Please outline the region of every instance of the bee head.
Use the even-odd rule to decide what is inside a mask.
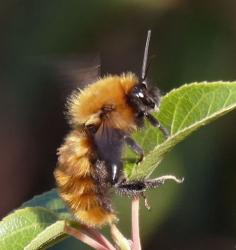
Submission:
[[[139,112],[148,113],[153,110],[159,106],[160,94],[159,89],[154,87],[147,87],[147,85],[143,83],[139,83],[132,88],[129,94],[128,98],[130,105],[134,108],[136,112]]]
[[[141,114],[146,115],[157,107],[159,106],[160,96],[160,92],[158,88],[152,87],[147,84],[147,79],[146,81],[148,71],[150,64],[150,60],[148,64],[148,52],[151,35],[151,30],[148,30],[143,60],[140,83],[139,83],[132,88],[128,96],[128,100],[130,104],[138,114]]]

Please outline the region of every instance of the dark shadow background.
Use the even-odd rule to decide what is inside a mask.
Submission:
[[[56,163],[56,149],[61,143],[68,129],[63,113],[66,97],[77,84],[61,76],[55,64],[71,57],[77,58],[81,55],[101,53],[102,73],[119,73],[130,70],[139,73],[141,66],[143,52],[147,29],[152,28],[151,54],[157,55],[151,67],[151,78],[164,93],[187,82],[224,80],[231,81],[236,79],[236,2],[232,0],[219,1],[201,0],[151,0],[116,1],[42,0],[9,0],[0,3],[0,120],[0,215],[4,216],[34,195],[50,189],[54,184],[52,172]],[[235,148],[236,133],[235,129],[236,113],[233,112],[191,136],[176,148],[156,171],[156,175],[171,173],[185,177],[185,183],[181,186],[172,184],[150,193],[151,213],[142,210],[142,220],[141,225],[143,244],[143,249],[176,250],[194,249],[199,250],[209,250],[236,249],[236,206],[235,191],[236,187]],[[123,232],[129,233],[129,224],[125,218],[129,219],[129,201],[125,199],[118,199],[120,218],[120,227]],[[74,240],[68,240],[52,249],[79,249]]]

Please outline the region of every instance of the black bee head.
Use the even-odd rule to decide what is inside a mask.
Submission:
[[[128,100],[130,104],[135,110],[137,112],[149,113],[151,111],[158,107],[160,99],[160,95],[159,90],[158,88],[151,87],[147,87],[147,85],[143,83],[141,83],[136,85],[131,89],[131,90],[128,96]]]

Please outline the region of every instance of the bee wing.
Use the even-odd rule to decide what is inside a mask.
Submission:
[[[78,87],[82,89],[87,85],[95,81],[99,78],[101,74],[100,59],[99,55],[95,55],[91,57],[87,56],[72,56],[67,58],[63,58],[63,60],[59,60],[55,62],[54,67],[56,71],[56,72],[62,81],[73,88],[78,88]]]
[[[69,94],[74,90],[79,88],[82,89],[87,85],[96,81],[101,75],[100,58],[99,54],[92,54],[90,55],[69,55],[61,57],[62,56],[40,56],[34,59],[41,71],[41,75],[44,75],[49,82],[53,84],[56,89],[63,92],[65,96]]]
[[[110,120],[108,119],[103,122],[102,123],[97,131],[94,136],[94,142],[96,146],[99,156],[106,161],[112,163],[116,162],[120,162],[123,142],[123,132],[113,127]]]

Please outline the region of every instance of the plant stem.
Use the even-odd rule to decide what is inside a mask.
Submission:
[[[141,250],[140,232],[139,231],[139,197],[137,197],[132,200],[132,241],[133,241],[131,249],[134,250]]]
[[[94,229],[90,228],[88,230],[91,235],[92,233],[92,235],[97,241],[101,243],[110,250],[116,250],[115,248],[107,238],[102,234],[98,231]]]
[[[119,250],[131,250],[129,241],[126,239],[116,226],[117,225],[113,224],[110,226],[111,234],[112,238],[116,245]]]
[[[88,245],[97,250],[108,250],[110,249],[104,246],[100,243],[89,236],[87,234],[77,230],[77,229],[74,228],[69,226],[65,226],[64,231],[66,233],[78,239]]]

